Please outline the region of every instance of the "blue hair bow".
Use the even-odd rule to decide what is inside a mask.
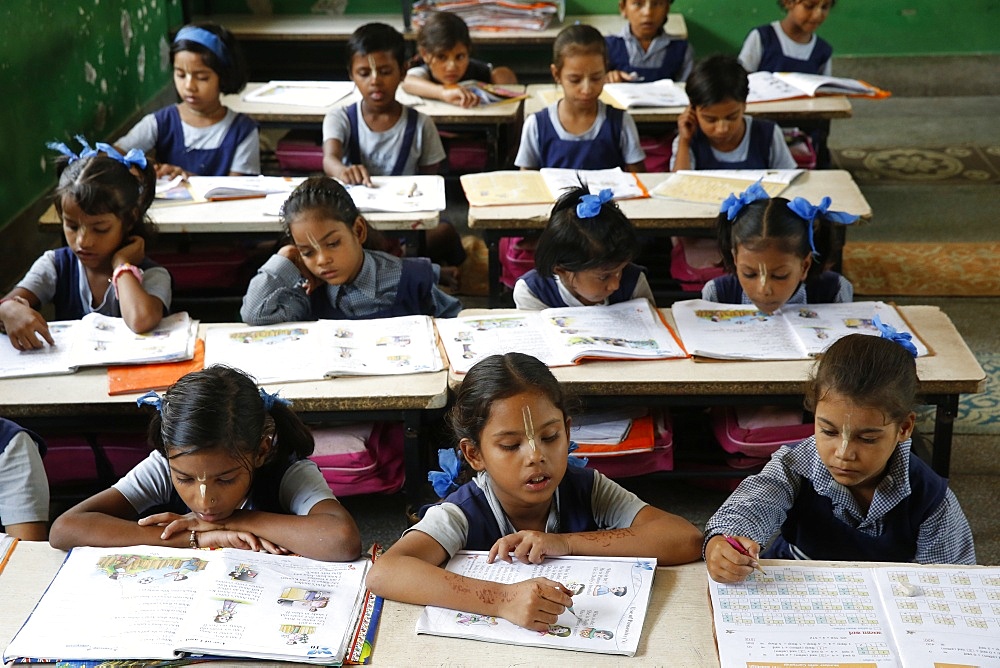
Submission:
[[[261,387],[259,393],[263,402],[265,410],[270,413],[275,403],[279,403],[287,406],[291,406],[291,401],[279,396],[280,390],[273,393],[269,393]]]
[[[80,159],[90,158],[102,152],[129,168],[136,166],[144,170],[148,164],[145,154],[138,149],[134,148],[129,151],[124,156],[110,144],[99,142],[95,143],[95,148],[91,147],[86,139],[81,135],[76,135],[75,139],[84,147],[78,155],[63,142],[48,142],[46,146],[63,154],[69,159],[69,165]]]
[[[135,400],[138,407],[146,405],[154,407],[157,411],[162,413],[162,397],[154,391],[149,391]]]
[[[585,457],[568,457],[568,465],[582,468],[586,466],[589,460]],[[574,441],[570,441],[568,452],[571,453],[579,449],[579,445]]]
[[[897,331],[893,326],[882,322],[879,316],[875,315],[872,321],[873,325],[878,329],[881,334],[881,338],[888,339],[900,345],[909,352],[914,357],[918,357],[918,351],[916,347],[912,342],[912,335],[908,332]]]
[[[428,472],[428,479],[439,498],[444,498],[451,492],[458,488],[458,477],[462,466],[456,449],[438,449],[438,463],[442,470]]]
[[[737,195],[731,193],[723,202],[719,211],[726,213],[728,221],[733,221],[742,210],[746,206],[755,201],[769,199],[769,195],[761,185],[761,181],[759,180]]]
[[[589,194],[581,196],[576,208],[576,213],[579,218],[591,218],[597,216],[600,212],[603,204],[613,199],[614,195],[612,190],[605,188],[600,191],[598,195]]]
[[[827,220],[834,223],[846,225],[852,224],[858,220],[859,216],[837,211],[830,211],[831,198],[827,196],[822,199],[819,205],[813,205],[805,198],[797,197],[788,203],[788,208],[807,222],[808,239],[813,255],[818,255],[815,245],[813,224],[817,216],[821,215]]]

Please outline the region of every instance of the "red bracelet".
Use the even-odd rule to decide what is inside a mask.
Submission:
[[[0,299],[0,304],[9,301],[13,301],[21,304],[30,308],[31,308],[31,304],[27,299],[22,296],[18,295],[14,295]]]
[[[118,296],[117,282],[120,275],[127,272],[132,274],[136,278],[140,285],[143,283],[143,270],[135,265],[126,262],[116,267],[112,275],[112,284],[114,288],[116,299]]]

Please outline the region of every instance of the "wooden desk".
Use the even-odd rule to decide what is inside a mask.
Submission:
[[[268,383],[266,388],[293,402],[293,409],[308,422],[402,421],[405,427],[406,449],[406,490],[416,502],[429,465],[429,449],[423,446],[420,436],[428,411],[441,412],[447,403],[447,371],[400,376],[354,376],[308,382]],[[123,420],[143,424],[149,415],[136,407],[135,400],[143,393],[109,396],[106,367],[91,367],[66,375],[0,379],[0,415],[34,428],[87,426],[92,429],[96,422],[105,421],[116,424]],[[214,325],[202,324],[200,334],[203,338],[206,328]]]
[[[719,662],[714,642],[712,616],[709,605],[704,562],[676,567],[658,568],[637,654],[632,658],[619,656],[525,647],[416,634],[415,627],[423,606],[385,601],[372,659],[373,667],[414,665],[414,657],[420,657],[416,664],[446,666],[454,668],[517,664],[523,666],[631,666],[676,666],[686,668],[718,668]],[[0,609],[0,649],[5,648],[26,619],[63,561],[66,553],[52,548],[46,543],[22,542],[18,543],[10,561],[0,576],[5,603]],[[258,662],[213,661],[211,665],[226,668],[245,666],[271,666],[278,668],[305,664]]]
[[[852,114],[852,106],[849,98],[842,95],[811,97],[747,104],[746,114],[756,117],[764,118],[784,123],[799,121],[850,118]],[[674,123],[686,107],[637,107],[627,110],[638,125],[652,124]],[[540,110],[562,95],[556,83],[531,84],[526,88],[529,96],[524,105],[524,114],[527,116]]]
[[[577,366],[552,368],[553,373],[561,383],[588,403],[607,409],[609,405],[679,405],[712,406],[750,404],[784,404],[801,406],[804,384],[813,365],[813,361],[699,361],[690,358],[652,361],[589,361]],[[914,330],[935,354],[916,360],[921,401],[936,408],[933,447],[929,462],[937,473],[947,477],[949,471],[953,423],[957,415],[959,396],[966,393],[979,393],[986,389],[986,377],[984,371],[946,314],[935,306],[901,306],[900,310]],[[461,376],[451,373],[448,382],[454,389],[461,381]],[[660,309],[673,327],[670,309]],[[486,310],[465,310],[461,315],[490,312]]]
[[[656,198],[621,200],[618,205],[635,226],[643,233],[671,236],[711,236],[720,207],[713,205]],[[529,231],[543,229],[547,223],[552,204],[524,204],[523,205],[479,206],[469,208],[468,219],[470,228],[482,231],[489,250],[489,270],[490,306],[498,306],[500,283],[499,241],[502,237],[517,236]],[[817,203],[825,196],[831,196],[833,208],[860,216],[864,220],[870,220],[872,213],[870,206],[848,172],[840,170],[805,171],[780,195],[790,199],[800,196]],[[645,173],[638,176],[649,191],[668,177],[670,173]]]
[[[321,14],[291,15],[214,14],[210,16],[195,17],[195,20],[210,20],[225,26],[241,41],[306,41],[345,42],[356,29],[365,24],[373,22],[387,23],[406,35],[407,39],[415,39],[415,33],[404,31],[402,14],[347,14],[339,16]],[[563,22],[555,24],[544,30],[471,31],[472,42],[477,45],[551,45],[560,29],[578,22],[592,25],[606,35],[617,34],[625,23],[620,15],[592,15],[566,16]],[[687,29],[684,17],[681,13],[670,13],[665,28],[667,34],[682,39],[687,39]]]

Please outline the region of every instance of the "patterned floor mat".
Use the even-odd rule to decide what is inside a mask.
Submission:
[[[858,183],[901,184],[928,183],[949,184],[988,184],[1000,182],[1000,146],[954,145],[945,147],[929,148],[851,148],[831,149],[835,167],[849,171]]]
[[[856,295],[943,296],[1000,296],[1000,242],[968,243],[905,243],[885,242],[855,243],[848,240],[843,251],[843,272],[853,284]]]
[[[977,353],[976,357],[986,373],[987,383],[983,393],[962,395],[959,404],[958,415],[954,423],[954,434],[1000,434],[1000,353]],[[922,407],[918,413],[918,430],[925,434],[933,434],[934,412],[933,407]]]

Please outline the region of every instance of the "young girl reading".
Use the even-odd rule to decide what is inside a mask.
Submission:
[[[430,99],[436,99],[463,107],[477,106],[481,100],[474,92],[458,85],[461,81],[470,80],[496,84],[517,84],[517,79],[513,71],[506,67],[494,67],[490,64],[470,57],[472,45],[467,23],[457,14],[445,11],[429,12],[427,20],[419,30],[416,39],[421,63],[409,68],[402,84],[407,93]]]
[[[144,152],[155,151],[158,177],[182,175],[221,176],[260,173],[259,136],[256,124],[249,116],[233,112],[222,104],[220,95],[239,93],[247,84],[247,71],[237,41],[226,28],[212,23],[186,25],[178,31],[170,48],[174,84],[181,101],[143,117],[116,145],[124,150],[136,148]]]
[[[704,554],[710,576],[718,582],[741,582],[754,568],[758,556],[765,558],[970,564],[976,563],[971,530],[954,494],[947,488],[947,481],[911,452],[915,400],[918,384],[911,336],[878,323],[885,338],[860,334],[849,335],[830,346],[819,360],[805,391],[806,407],[815,414],[815,435],[796,445],[781,447],[759,474],[746,478],[706,525]],[[727,541],[727,537],[735,539],[750,555],[744,555]]]
[[[517,280],[513,294],[515,305],[520,309],[540,310],[544,308],[617,303],[639,297],[646,298],[656,304],[642,268],[631,262],[639,253],[639,241],[632,224],[613,201],[611,190],[603,190],[599,195],[591,195],[585,186],[565,191],[554,206],[548,224],[539,239],[535,253],[535,268]]]
[[[697,559],[701,533],[685,519],[650,506],[592,469],[568,466],[570,420],[563,390],[547,367],[533,357],[519,353],[491,356],[475,364],[464,379],[449,417],[462,456],[477,475],[433,507],[378,560],[368,576],[368,586],[378,595],[408,603],[436,605],[466,612],[502,617],[523,627],[543,632],[572,603],[571,590],[553,580],[538,578],[514,584],[500,584],[456,576],[441,568],[459,549],[489,550],[491,559],[540,563],[545,557],[566,555],[655,556],[661,565],[683,563]]]
[[[747,73],[734,56],[716,55],[699,61],[694,67],[686,85],[690,104],[678,119],[678,134],[674,141],[671,162],[671,170],[708,169],[795,169],[796,164],[787,146],[781,129],[773,122],[744,115],[749,88]]]
[[[690,74],[693,62],[693,51],[688,40],[668,36],[664,30],[673,0],[618,0],[619,11],[627,21],[619,35],[610,35],[605,38],[609,54],[608,82],[635,82],[668,79],[675,81],[685,81]]]
[[[292,192],[282,209],[283,233],[291,241],[265,262],[250,283],[241,308],[241,318],[250,325],[321,319],[359,319],[421,314],[453,318],[461,309],[461,302],[438,289],[431,263],[425,258],[401,258],[363,247],[369,235],[368,225],[343,186],[330,177],[311,177]]]
[[[33,265],[13,290],[0,301],[0,324],[17,350],[37,349],[53,342],[45,319],[37,309],[50,302],[55,306],[55,320],[76,320],[91,312],[122,318],[132,331],[140,333],[149,331],[158,325],[171,304],[171,279],[169,273],[146,256],[145,245],[154,231],[145,214],[155,195],[155,172],[142,153],[136,150],[124,156],[108,144],[98,143],[92,149],[82,137],[76,137],[85,148],[79,156],[64,144],[54,143],[49,146],[65,154],[59,163],[59,182],[55,191],[54,204],[62,220],[66,246],[45,252]]]
[[[219,365],[183,376],[160,397],[151,391],[137,401],[157,409],[148,429],[154,452],[115,485],[68,510],[53,523],[50,543],[61,550],[81,545],[100,546],[167,545],[178,547],[228,547],[281,554],[293,553],[327,562],[357,559],[361,549],[359,532],[352,518],[333,495],[315,463],[307,459],[314,447],[312,435],[285,400],[260,388],[243,372]]]
[[[716,303],[753,304],[767,314],[773,313],[787,303],[795,304],[840,303],[853,301],[853,287],[843,276],[827,269],[840,250],[843,239],[836,229],[837,225],[853,223],[858,217],[829,209],[830,199],[825,197],[818,207],[803,199],[770,198],[758,183],[744,192],[727,198],[716,223],[719,248],[727,274],[706,283],[702,291],[702,298]]]

